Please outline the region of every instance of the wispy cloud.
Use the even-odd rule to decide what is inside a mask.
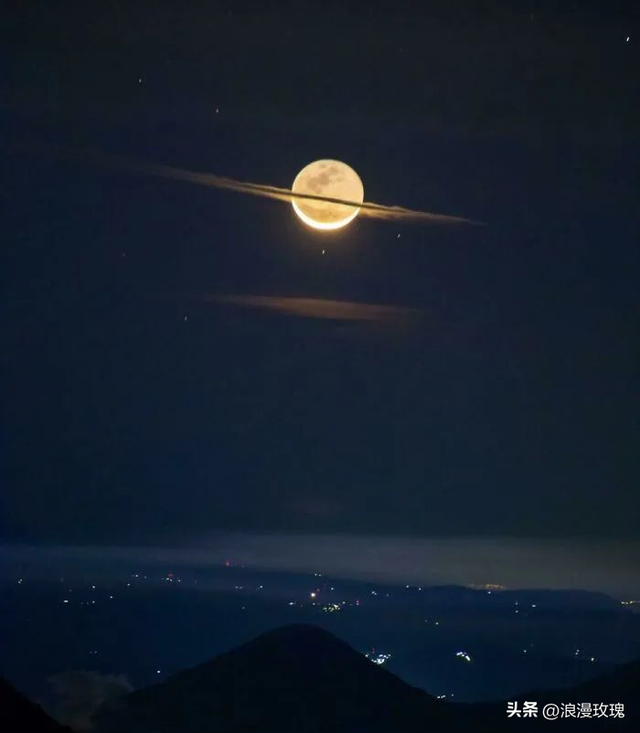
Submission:
[[[295,297],[236,294],[211,294],[200,296],[203,301],[261,310],[271,311],[284,315],[328,320],[379,323],[390,323],[405,322],[423,315],[422,311],[407,307],[371,304],[341,300]]]
[[[223,189],[290,203],[294,198],[316,200],[356,207],[360,209],[359,216],[385,220],[421,221],[425,223],[448,225],[477,225],[482,223],[462,217],[412,209],[396,205],[386,205],[370,202],[359,203],[343,199],[311,194],[294,193],[287,188],[239,180],[211,173],[201,172],[163,165],[150,164],[123,157],[91,151],[73,149],[61,151],[62,155],[98,165],[126,170],[141,175],[151,175],[213,188]]]
[[[92,718],[94,714],[103,704],[112,702],[133,690],[133,686],[124,675],[102,674],[89,671],[73,670],[59,673],[52,676],[48,679],[59,701],[51,711],[52,715],[61,723],[71,726],[77,731],[90,731],[92,727]]]

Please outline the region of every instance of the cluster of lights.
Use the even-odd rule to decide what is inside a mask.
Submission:
[[[456,653],[456,657],[463,659],[467,662],[470,663],[472,660],[471,656],[466,652],[464,651],[459,651]]]
[[[377,653],[374,651],[370,652],[372,653],[368,653],[364,656],[377,665],[383,665],[390,659],[392,655],[387,653]]]
[[[329,613],[337,612],[341,611],[345,603],[343,600],[342,604],[336,603],[331,603],[326,605],[322,607],[322,611]]]
[[[506,590],[506,586],[500,584],[494,583],[485,583],[483,584],[470,584],[466,587],[473,589],[479,590],[494,591],[502,591]]]

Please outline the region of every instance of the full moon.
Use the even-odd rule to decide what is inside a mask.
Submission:
[[[358,175],[349,165],[336,160],[325,159],[311,162],[299,172],[292,185],[292,193],[307,194],[348,201],[360,204],[364,201],[364,191],[362,181]],[[312,227],[323,230],[332,230],[342,228],[351,222],[358,214],[361,207],[327,201],[311,199],[293,198],[292,203],[293,209],[303,222]]]

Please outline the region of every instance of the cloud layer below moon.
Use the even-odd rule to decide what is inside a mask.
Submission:
[[[254,295],[211,294],[202,296],[203,301],[276,312],[285,315],[329,320],[380,323],[391,323],[404,322],[422,316],[422,311],[413,308],[385,305],[378,305],[339,300],[312,298]]]

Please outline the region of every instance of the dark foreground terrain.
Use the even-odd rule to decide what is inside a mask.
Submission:
[[[26,698],[20,693],[7,681],[0,678],[0,730],[7,733],[71,733],[71,729],[58,724],[37,705]]]
[[[515,701],[521,710],[525,700],[537,703],[537,717],[507,717],[507,703],[457,704],[440,700],[408,684],[390,672],[373,663],[332,634],[317,627],[299,624],[279,628],[194,668],[176,674],[160,684],[130,693],[97,713],[93,728],[100,733],[365,733],[464,733],[468,731],[547,730],[549,726],[596,731],[640,731],[637,701],[640,697],[640,661],[624,665],[607,675],[582,685],[554,692],[533,692]],[[9,733],[59,733],[65,730],[4,681],[0,686],[0,729]],[[549,703],[574,705],[577,712],[586,703],[607,705],[599,708],[599,717],[584,715],[552,721],[542,718],[543,707]],[[612,704],[624,703],[624,717],[613,717]]]

